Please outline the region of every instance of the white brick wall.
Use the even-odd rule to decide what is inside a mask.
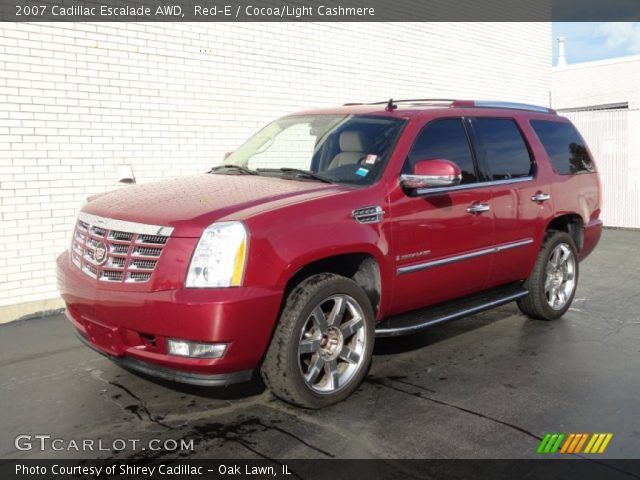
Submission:
[[[628,109],[569,112],[565,113],[574,123],[585,138],[595,158],[602,182],[603,196],[602,218],[607,227],[640,228],[640,160],[637,154],[640,142],[640,55],[635,55],[552,68],[552,102],[554,107],[560,109],[580,109],[615,104],[628,104]]]
[[[563,112],[574,124],[584,137],[594,157],[602,184],[602,212],[601,217],[605,226],[640,229],[640,159],[637,152],[640,148],[640,110],[626,109],[607,110]]]
[[[640,79],[640,55],[629,56],[575,64],[564,67],[554,67],[552,74],[552,101],[554,108],[562,109],[581,108],[620,103],[628,103],[629,109],[640,109],[640,90],[638,86]]]
[[[551,32],[550,23],[454,23],[388,24],[378,23],[162,24],[158,23],[40,24],[0,24],[0,238],[0,307],[55,297],[54,257],[66,248],[75,213],[88,195],[117,187],[117,165],[131,165],[139,183],[206,170],[267,121],[292,111],[347,102],[422,97],[488,98],[548,104],[550,86]]]

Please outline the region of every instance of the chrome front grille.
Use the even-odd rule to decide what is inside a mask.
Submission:
[[[164,245],[169,237],[157,235],[140,235],[137,243],[157,244],[161,244]]]
[[[133,237],[133,233],[130,232],[112,231],[109,234],[109,239],[118,241],[131,242],[131,241]]]
[[[140,257],[159,257],[160,254],[162,250],[161,248],[153,248],[136,246],[133,251],[135,256]]]
[[[156,262],[151,260],[142,260],[134,259],[129,263],[130,267],[132,267],[136,269],[149,270],[154,270],[155,268]]]
[[[72,262],[85,274],[101,281],[116,283],[143,283],[149,281],[173,229],[168,227],[116,220],[84,213],[80,213],[75,226],[70,254]]]
[[[111,246],[111,252],[115,254],[127,254],[129,250],[129,246],[127,245],[113,244]],[[159,252],[158,255],[159,257]]]

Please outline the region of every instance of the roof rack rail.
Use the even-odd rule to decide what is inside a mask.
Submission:
[[[455,99],[435,98],[430,98],[428,99],[407,99],[393,100],[393,103],[401,103],[422,102],[455,102]],[[387,100],[382,102],[373,102],[369,105],[387,104]]]
[[[523,103],[510,102],[498,101],[473,101],[473,106],[477,108],[491,108],[506,109],[521,110],[545,113],[549,113],[556,114],[556,111],[550,108],[541,106]],[[456,101],[452,106],[458,106]]]
[[[393,104],[401,103],[420,102],[448,102],[450,103],[455,102],[458,100],[451,99],[447,99],[439,98],[435,99],[431,98],[432,99],[403,99],[397,100],[393,99]],[[370,105],[384,105],[389,103],[389,99],[384,101],[374,102],[352,102],[343,104],[343,106]]]
[[[392,104],[430,102],[445,102],[450,104],[449,106],[455,108],[484,108],[507,109],[556,114],[558,113],[551,108],[535,105],[523,103],[499,101],[465,100],[461,100],[440,98],[431,98],[427,99],[411,99],[393,100]],[[384,101],[365,103],[361,102],[345,103],[344,106],[369,105],[389,105],[389,100]]]

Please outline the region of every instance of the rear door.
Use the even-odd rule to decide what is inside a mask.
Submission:
[[[491,209],[494,221],[494,254],[490,256],[492,260],[491,271],[487,287],[497,286],[527,278],[536,259],[541,232],[544,228],[544,219],[548,217],[550,209],[549,194],[549,185],[540,182],[533,152],[523,134],[523,128],[528,128],[526,124],[520,125],[516,118],[504,117],[474,117],[468,119],[479,166],[487,182],[488,189],[491,193]]]

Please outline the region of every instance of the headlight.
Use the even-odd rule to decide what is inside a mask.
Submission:
[[[243,280],[246,257],[247,243],[247,232],[242,222],[221,222],[213,224],[206,228],[197,245],[189,266],[185,286],[199,288],[240,286]]]

